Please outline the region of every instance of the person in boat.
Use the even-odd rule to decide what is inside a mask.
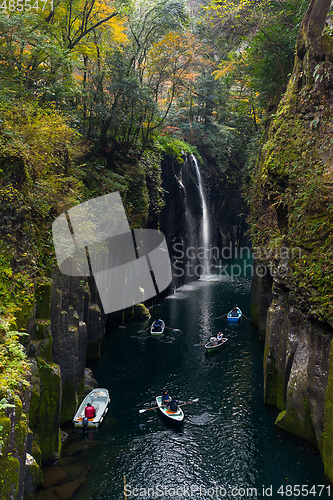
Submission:
[[[238,316],[238,309],[239,308],[235,307],[232,309],[231,316],[235,317]]]
[[[177,411],[178,407],[178,402],[175,397],[176,396],[172,396],[171,400],[168,404],[168,408],[169,406],[170,411],[175,412]]]
[[[85,416],[89,419],[94,418],[96,415],[96,411],[94,407],[89,403],[88,403],[85,409]]]
[[[212,336],[211,338],[210,336],[210,343],[211,345],[215,345],[219,342],[218,341],[217,337]]]
[[[159,319],[158,319],[154,321],[154,330],[157,331],[162,331],[162,321]]]
[[[218,344],[219,343],[221,343],[223,339],[223,335],[222,332],[218,332],[217,337]]]
[[[163,406],[167,406],[170,402],[170,397],[167,390],[165,388],[162,392],[162,404]]]

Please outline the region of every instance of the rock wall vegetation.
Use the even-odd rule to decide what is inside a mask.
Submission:
[[[319,446],[327,477],[333,481],[333,352],[332,348],[333,324],[332,192],[333,138],[332,120],[333,104],[333,43],[331,21],[327,16],[331,1],[313,0],[302,22],[297,39],[295,65],[285,94],[265,133],[253,182],[251,216],[251,231],[257,264],[253,281],[252,320],[259,325],[261,336],[265,336],[264,363],[266,403],[275,405],[280,411],[276,421],[276,425]]]
[[[87,147],[76,134],[71,124],[56,109],[23,102],[1,105],[0,148],[0,287],[1,291],[0,360],[0,484],[1,498],[33,498],[35,487],[41,480],[40,465],[56,463],[59,457],[61,442],[60,424],[71,419],[80,396],[84,393],[86,358],[98,356],[102,346],[105,322],[93,280],[74,278],[62,275],[57,269],[52,243],[51,226],[54,219],[69,208],[88,199],[114,191],[120,191],[131,227],[146,227],[151,213],[151,225],[155,226],[162,204],[160,152],[147,152],[140,156],[134,152],[122,155],[120,150],[116,160],[111,161],[107,151],[103,151],[98,158],[86,161]],[[127,312],[126,314],[147,314],[147,309]],[[123,321],[124,313],[114,321]]]

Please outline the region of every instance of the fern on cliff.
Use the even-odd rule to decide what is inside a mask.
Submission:
[[[28,334],[11,330],[11,326],[10,321],[0,320],[0,393],[2,397],[6,399],[9,390],[12,391],[23,390],[29,386],[27,378],[29,371],[25,349],[20,341],[20,337]],[[2,410],[7,407],[6,402],[2,400]]]

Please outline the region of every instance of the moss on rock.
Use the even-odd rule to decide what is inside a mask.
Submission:
[[[7,448],[10,433],[11,423],[10,419],[5,415],[3,414],[1,415],[0,416],[0,454],[3,454],[4,450],[8,449]]]
[[[150,318],[151,317],[149,309],[143,304],[141,303],[134,306],[134,315],[137,320],[146,320]]]
[[[313,428],[311,416],[309,406],[307,400],[304,400],[305,415],[300,415],[296,409],[290,408],[287,410],[283,410],[278,416],[275,422],[276,426],[289,432],[316,445],[317,443],[315,434]]]
[[[38,442],[35,438],[32,443],[31,453],[34,458],[39,466],[40,467],[41,467],[42,461],[42,453]]]
[[[60,422],[63,423],[71,421],[74,415],[77,404],[77,388],[75,383],[69,382],[64,382],[62,386],[62,398],[61,413]]]
[[[3,499],[11,498],[15,498],[18,490],[18,484],[20,468],[20,464],[18,459],[13,457],[12,455],[8,455],[7,457],[3,456],[0,457],[0,468],[1,472],[0,477],[0,488],[1,494]]]
[[[37,361],[38,365],[38,371],[40,379],[40,396],[38,414],[38,433],[43,462],[53,462],[58,460],[60,451],[59,446],[60,405],[61,395],[61,379],[59,366],[53,363],[48,363],[44,360],[38,357]]]
[[[25,466],[24,489],[25,500],[34,500],[34,494],[36,486],[42,482],[43,475],[40,467],[37,462],[33,456],[27,453],[26,455]]]
[[[50,317],[50,309],[51,287],[51,283],[45,283],[38,287],[35,293],[36,307],[36,319],[44,319],[48,320]]]
[[[0,424],[0,442],[1,446],[0,461],[0,490],[3,495],[1,498],[16,498],[19,487],[19,478],[23,477],[22,462],[25,456],[26,448],[27,424],[27,420],[26,416],[23,412],[22,402],[18,394],[7,392],[7,397],[8,405],[1,411]]]

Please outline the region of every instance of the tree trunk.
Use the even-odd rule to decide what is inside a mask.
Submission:
[[[326,17],[331,4],[331,0],[312,0],[302,21],[297,38],[296,47],[296,54],[302,60],[307,52],[317,60],[322,60],[323,55],[322,40],[322,35],[325,24]]]

